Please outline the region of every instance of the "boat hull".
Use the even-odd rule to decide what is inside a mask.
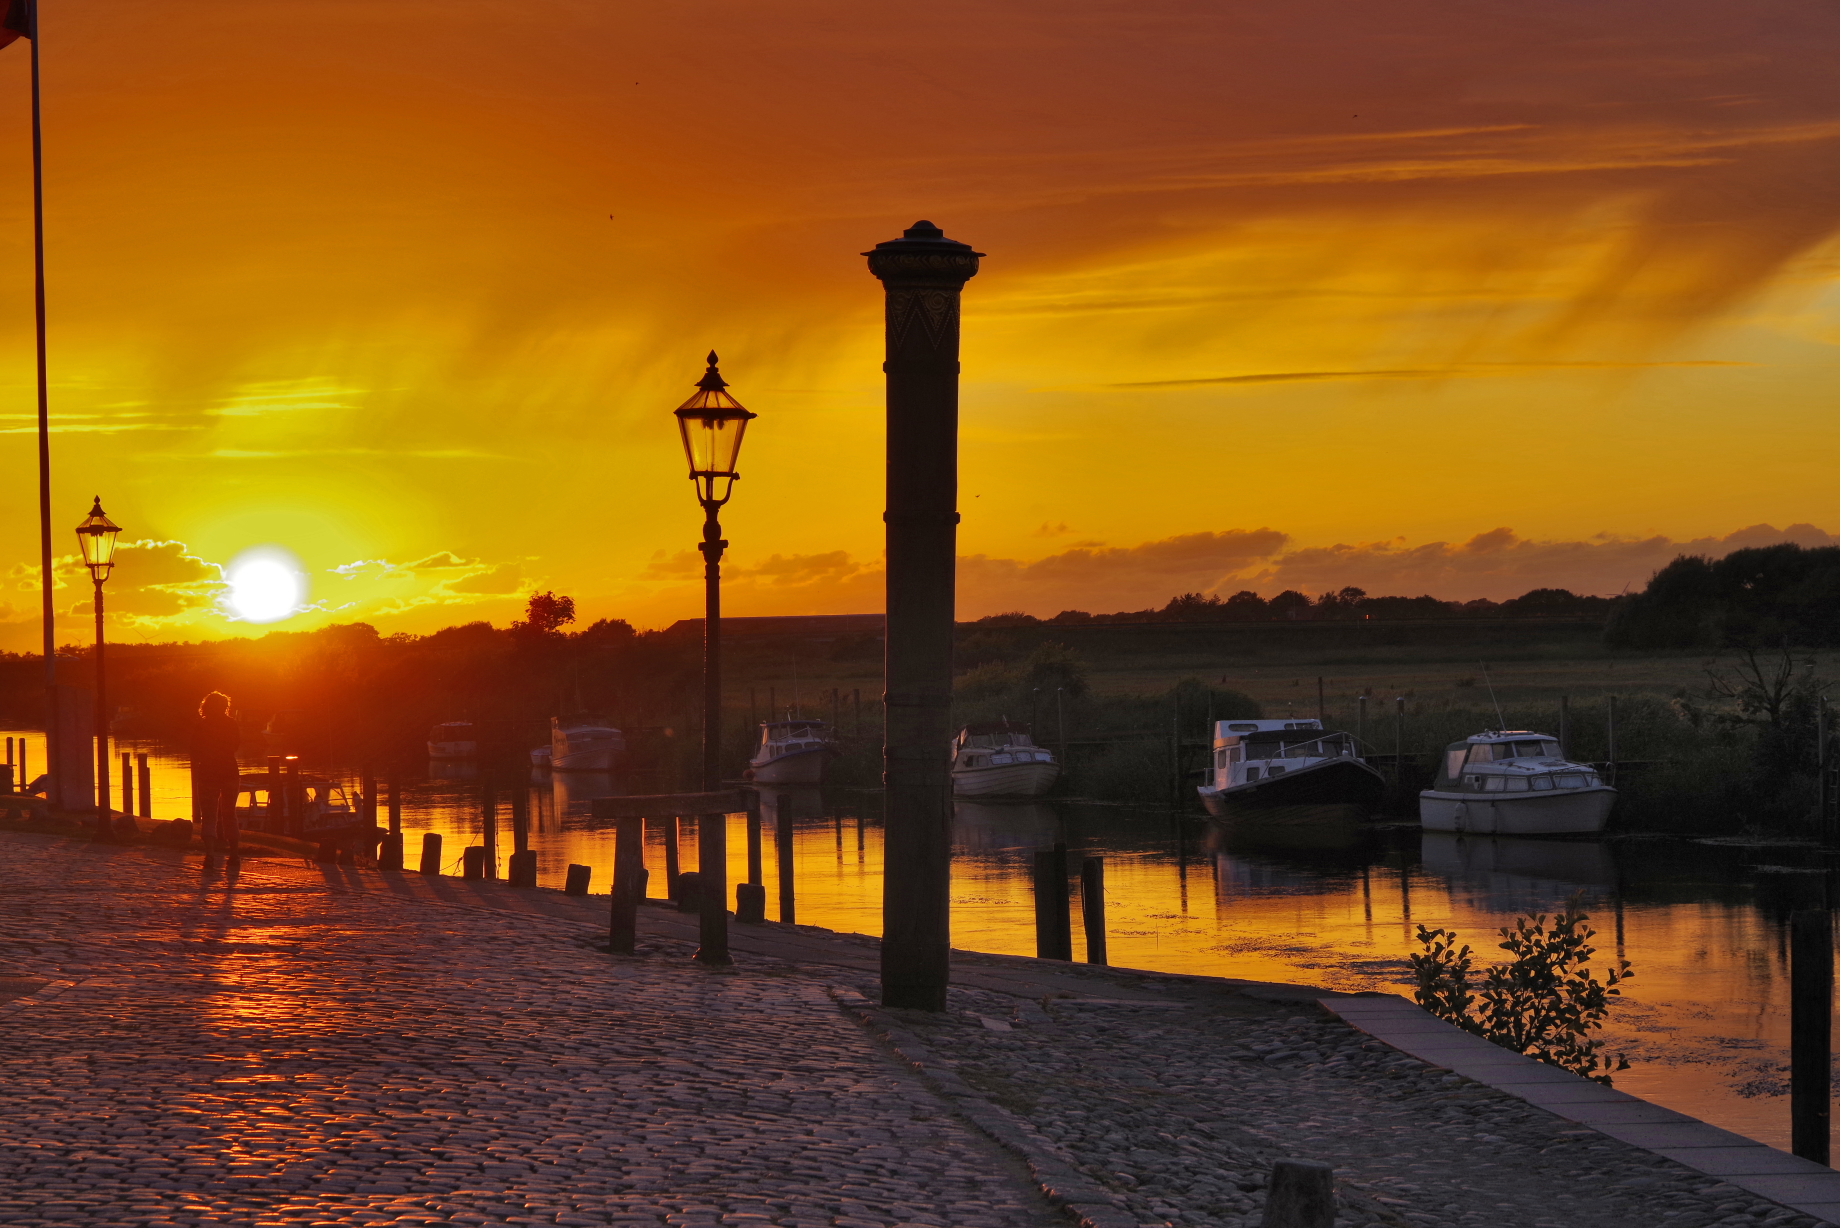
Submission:
[[[956,768],[951,772],[954,796],[993,796],[1024,797],[1041,796],[1048,792],[1058,778],[1060,767],[1057,763],[1036,762],[975,768]]]
[[[1380,805],[1386,784],[1378,770],[1356,759],[1332,758],[1279,776],[1222,789],[1202,785],[1198,791],[1205,808],[1213,816],[1225,816],[1237,810],[1350,805],[1372,810]]]
[[[557,756],[553,748],[547,765],[553,770],[568,771],[612,771],[619,750],[614,745],[592,747]]]
[[[467,740],[465,741],[429,741],[427,745],[428,757],[438,759],[469,759],[477,756],[477,741]]]
[[[1420,793],[1420,824],[1427,830],[1475,834],[1534,835],[1589,834],[1602,831],[1607,822],[1617,793],[1609,785],[1590,788],[1507,794],[1477,794],[1427,790]]]
[[[827,753],[822,749],[797,752],[776,756],[763,762],[750,762],[750,778],[754,783],[773,784],[821,784]]]

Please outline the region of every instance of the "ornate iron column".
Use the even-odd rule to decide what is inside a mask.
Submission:
[[[983,254],[948,238],[931,222],[921,221],[867,254],[870,270],[885,287],[887,440],[886,547],[887,551],[884,781],[886,789],[884,923],[881,972],[884,1005],[943,1011],[949,977],[949,890],[952,806],[949,771],[955,575],[960,292]]]

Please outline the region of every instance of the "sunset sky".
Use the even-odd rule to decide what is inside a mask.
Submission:
[[[670,417],[715,347],[736,396],[755,412],[728,525],[731,613],[853,612],[880,608],[880,290],[858,253],[925,217],[989,255],[965,296],[961,615],[1158,606],[1176,591],[1340,587],[1498,599],[1544,583],[1603,593],[1637,585],[1676,552],[1840,533],[1838,375],[1840,8],[1766,0],[1557,0],[1548,4],[1006,0],[896,7],[844,1],[479,0],[43,0],[56,525],[60,552],[96,493],[132,541],[109,588],[121,639],[196,638],[261,630],[222,613],[221,569],[250,550],[287,550],[308,578],[310,609],[275,628],[364,619],[388,633],[515,616],[532,587],[574,595],[583,614],[655,626],[699,612],[696,510]],[[27,50],[0,50],[0,501],[8,527],[0,649],[37,644]],[[86,612],[87,586],[68,576],[59,609]]]

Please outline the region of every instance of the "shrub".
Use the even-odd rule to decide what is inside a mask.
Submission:
[[[1591,1038],[1589,1033],[1600,1029],[1612,997],[1620,996],[1619,984],[1634,974],[1622,959],[1599,980],[1587,967],[1596,950],[1590,943],[1596,932],[1588,927],[1579,896],[1574,895],[1547,927],[1547,916],[1518,917],[1514,926],[1501,928],[1502,948],[1514,958],[1486,969],[1478,985],[1470,946],[1459,946],[1456,932],[1417,926],[1417,939],[1425,950],[1410,957],[1418,984],[1415,1000],[1427,1011],[1493,1043],[1606,1085],[1612,1084],[1612,1073],[1629,1068],[1627,1058],[1603,1053],[1604,1040]]]

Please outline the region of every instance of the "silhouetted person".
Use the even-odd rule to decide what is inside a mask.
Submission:
[[[237,758],[240,737],[237,722],[229,715],[230,697],[214,691],[202,699],[192,738],[192,759],[195,787],[199,799],[207,865],[212,864],[217,849],[222,848],[230,858],[236,858],[238,851],[235,805],[239,789],[239,768]]]

